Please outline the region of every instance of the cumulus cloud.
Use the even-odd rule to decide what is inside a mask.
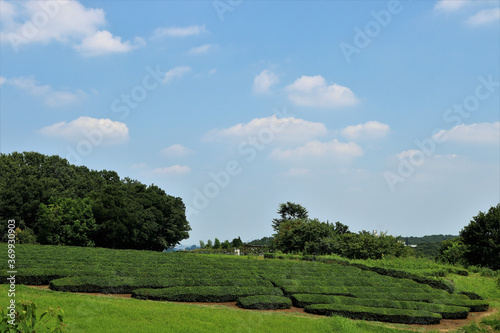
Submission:
[[[500,8],[496,8],[484,9],[467,19],[465,22],[470,25],[476,26],[488,24],[499,21],[500,19]]]
[[[6,80],[7,81],[5,77],[1,77],[0,75],[0,86],[4,84],[5,82],[6,84]]]
[[[176,67],[168,71],[165,75],[164,80],[163,78],[163,83],[170,83],[173,79],[182,77],[183,76],[187,73],[191,71],[191,68],[188,66],[179,66],[181,67]]]
[[[99,56],[112,53],[125,53],[145,45],[145,41],[141,38],[138,37],[134,39],[134,44],[129,41],[122,42],[121,37],[113,36],[109,31],[103,30],[105,31],[98,31],[93,35],[87,37],[82,41],[80,45],[76,45],[74,48],[85,56]]]
[[[456,11],[461,8],[467,5],[472,1],[470,0],[439,0],[435,5],[433,9],[437,11],[450,12]]]
[[[270,87],[275,84],[279,82],[279,80],[278,76],[274,73],[266,69],[267,70],[264,70],[254,78],[253,87],[253,91],[257,94],[262,94],[269,93],[270,91]]]
[[[242,140],[251,137],[267,136],[272,135],[273,139],[279,142],[285,142],[289,143],[298,142],[303,142],[327,134],[327,129],[325,125],[321,123],[308,121],[292,117],[280,118],[274,115],[263,118],[256,118],[247,123],[241,123],[225,129],[216,129],[209,132],[203,138],[208,141],[218,140],[223,141],[230,139],[237,139]]]
[[[390,129],[389,125],[381,123],[377,121],[369,121],[365,123],[352,126],[348,126],[342,130],[341,129],[341,134],[348,139],[351,140],[376,139],[384,137],[390,133]]]
[[[48,126],[42,128],[39,132],[43,135],[51,137],[57,137],[74,142],[82,140],[87,140],[93,143],[94,145],[105,144],[109,145],[126,143],[129,139],[129,130],[126,124],[121,122],[115,121],[108,119],[99,119],[83,116],[68,123],[64,121]]]
[[[180,144],[175,144],[160,150],[160,154],[166,157],[180,157],[192,154],[193,152],[192,150]]]
[[[186,37],[201,34],[207,32],[205,25],[191,25],[193,26],[180,27],[157,28],[154,33],[153,38],[172,37]]]
[[[132,170],[133,169],[140,170],[147,169],[147,164],[143,162],[142,163],[138,163],[131,165]]]
[[[355,157],[361,156],[364,152],[360,146],[353,142],[346,143],[342,143],[335,139],[329,142],[322,142],[317,140],[311,141],[300,147],[291,149],[285,149],[277,148],[271,153],[271,157],[281,160],[289,160],[293,159],[298,160],[306,160],[312,158],[329,158],[339,160],[349,160]]]
[[[127,41],[122,42],[120,37],[113,36],[109,31],[99,31],[98,28],[106,24],[105,13],[102,9],[87,8],[77,1],[45,1],[31,0],[15,2],[15,5],[2,1],[2,20],[4,24],[0,36],[2,42],[9,42],[16,52],[22,45],[33,43],[43,43],[56,42],[73,45],[74,49],[86,55],[101,55],[116,52],[127,52],[141,46],[145,43],[142,39],[136,39],[133,44]]]
[[[189,50],[188,53],[189,54],[194,55],[201,54],[205,54],[215,47],[215,45],[213,44],[206,44],[198,47],[195,47]]]
[[[349,88],[336,84],[328,85],[325,79],[320,74],[315,76],[303,76],[295,81],[294,83],[286,87],[290,101],[296,105],[301,106],[331,108],[336,108],[350,106],[357,104],[358,100],[353,92]]]
[[[49,85],[42,85],[32,77],[17,77],[15,78],[2,78],[2,84],[7,84],[27,92],[31,95],[37,97],[42,98],[45,104],[49,106],[65,106],[79,102],[86,98],[87,94],[81,90],[72,91],[59,91],[55,90]]]
[[[456,126],[449,130],[441,130],[432,137],[437,141],[441,140],[441,141],[465,143],[486,144],[500,144],[500,122],[496,122],[492,123],[479,123],[468,125],[462,124]]]
[[[157,168],[152,171],[155,175],[161,176],[165,176],[180,175],[189,173],[191,170],[191,168],[187,166],[175,165],[173,166],[161,168]]]
[[[310,175],[310,171],[309,169],[294,167],[291,168],[291,169],[284,173],[285,176],[294,177],[302,177]]]

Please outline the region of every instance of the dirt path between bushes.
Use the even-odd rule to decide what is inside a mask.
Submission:
[[[436,330],[440,332],[451,332],[471,323],[476,323],[480,321],[484,318],[499,312],[494,308],[489,308],[488,311],[482,312],[471,312],[466,319],[460,319],[456,320],[450,319],[442,319],[439,325],[398,325],[387,323],[381,323],[381,325],[388,327],[410,330],[420,332],[425,332],[433,330]],[[321,315],[316,315],[305,312],[303,308],[290,307],[290,309],[272,310],[261,310],[243,309],[237,306],[235,302],[212,303],[202,302],[174,302],[172,303],[192,304],[209,307],[225,307],[237,309],[243,311],[249,311],[270,312],[304,316],[312,318],[321,318]],[[92,293],[76,293],[78,294],[87,295],[102,296],[114,298],[131,298],[131,294],[114,294]],[[28,285],[28,287],[47,290],[50,290],[48,285]]]

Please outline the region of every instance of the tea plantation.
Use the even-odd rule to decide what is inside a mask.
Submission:
[[[182,302],[237,302],[238,306],[251,309],[284,309],[292,306],[304,308],[309,313],[329,316],[336,315],[357,319],[409,324],[437,324],[443,319],[465,319],[470,311],[486,311],[489,305],[486,301],[473,299],[464,294],[457,294],[408,279],[382,275],[373,271],[331,262],[301,261],[270,259],[259,260],[255,257],[200,255],[188,253],[164,253],[145,251],[34,245],[17,245],[16,250],[17,284],[40,285],[49,284],[52,290],[74,292],[132,293],[132,297],[139,299]],[[6,244],[0,244],[0,251],[6,251]],[[2,274],[8,270],[2,267]]]

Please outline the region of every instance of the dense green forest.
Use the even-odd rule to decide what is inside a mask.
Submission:
[[[71,165],[67,160],[57,156],[48,156],[34,152],[15,153],[0,155],[0,232],[6,237],[7,220],[15,219],[17,226],[16,235],[19,242],[24,243],[38,242],[42,244],[88,246],[137,249],[160,250],[170,247],[189,237],[190,226],[185,215],[185,206],[181,198],[168,195],[160,188],[154,185],[146,186],[138,181],[127,178],[121,179],[115,171],[102,170],[102,171],[91,170],[84,166]]]
[[[437,235],[431,235],[420,237],[403,237],[407,245],[417,245],[414,249],[417,256],[425,257],[435,259],[439,254],[444,242],[448,240],[457,238],[459,235],[444,235],[441,234]]]

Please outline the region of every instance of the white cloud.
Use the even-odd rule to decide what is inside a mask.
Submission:
[[[390,129],[389,125],[385,124],[375,121],[369,121],[365,123],[352,126],[348,126],[342,130],[341,129],[341,134],[345,137],[350,140],[371,139],[375,139],[384,137],[390,133]]]
[[[253,90],[256,94],[260,94],[269,93],[270,91],[270,87],[275,84],[279,82],[279,80],[278,76],[274,73],[266,69],[267,70],[264,70],[254,78],[253,86]]]
[[[323,158],[323,157],[335,159],[346,160],[344,159],[350,160],[351,158],[360,156],[364,153],[361,147],[354,142],[342,143],[335,139],[329,142],[322,142],[317,140],[311,141],[300,147],[292,149],[286,149],[276,148],[271,154],[272,157],[281,160],[287,160],[294,159],[303,160],[313,158]]]
[[[298,119],[293,117],[279,118],[275,115],[264,118],[256,118],[247,123],[241,123],[225,129],[218,129],[208,132],[204,137],[205,140],[221,140],[234,139],[243,140],[249,137],[254,137],[265,136],[267,141],[268,136],[272,134],[273,140],[280,142],[303,142],[327,134],[327,129],[325,125],[321,123],[307,121],[302,119]]]
[[[458,125],[449,130],[441,130],[432,137],[437,141],[441,140],[443,141],[465,143],[490,144],[500,144],[500,122],[495,122],[493,123],[478,123],[469,125],[461,124],[463,125]]]
[[[310,175],[310,171],[309,169],[294,167],[291,168],[291,169],[284,173],[285,176],[294,177],[301,177]]]
[[[160,28],[156,29],[153,38],[160,38],[165,36],[170,37],[186,37],[201,34],[207,32],[205,25],[192,25],[194,26],[182,27],[178,27]]]
[[[191,170],[191,168],[187,166],[175,165],[173,166],[161,168],[157,168],[152,171],[155,175],[162,176],[180,175],[189,173]]]
[[[463,7],[471,2],[471,0],[439,0],[435,5],[433,10],[447,12],[452,12],[457,10]]]
[[[6,84],[6,80],[7,81],[5,77],[1,77],[0,75],[0,86],[4,84],[5,82]]]
[[[315,76],[303,76],[295,81],[294,83],[286,87],[289,99],[296,105],[301,106],[315,107],[334,108],[350,106],[357,104],[358,100],[352,91],[348,88],[337,84],[327,85],[326,81],[320,74]]]
[[[147,164],[143,162],[142,163],[138,163],[131,165],[132,170],[133,169],[140,170],[147,169]]]
[[[209,70],[208,74],[210,75],[214,75],[217,71],[217,69],[212,69],[210,70]]]
[[[89,141],[95,145],[104,144],[119,144],[127,142],[129,139],[129,131],[126,124],[108,119],[99,119],[84,116],[67,123],[65,121],[44,127],[40,131],[40,133],[46,136],[55,137],[59,137],[69,141],[75,141],[85,140]]]
[[[179,78],[191,71],[191,68],[188,66],[182,66],[180,67],[176,67],[168,71],[165,75],[164,80],[163,78],[163,83],[169,83],[175,78]]]
[[[12,79],[3,78],[3,84],[8,84],[23,90],[34,96],[43,98],[45,104],[51,106],[64,106],[77,103],[86,98],[87,94],[81,90],[77,90],[73,92],[67,91],[56,91],[49,85],[41,85],[32,77],[17,77]]]
[[[198,47],[195,47],[189,50],[188,53],[189,54],[195,55],[198,54],[204,54],[208,53],[209,50],[214,48],[216,46],[213,44],[206,44]]]
[[[3,29],[0,33],[1,42],[9,42],[16,52],[22,45],[33,43],[42,43],[57,42],[72,45],[76,50],[88,55],[96,55],[107,54],[111,52],[127,52],[144,44],[142,39],[136,38],[133,45],[129,41],[122,42],[120,37],[116,37],[107,31],[99,31],[98,28],[106,24],[104,9],[87,8],[77,1],[44,1],[32,0],[24,2],[19,1],[14,5],[4,5],[8,2],[2,2],[2,11],[6,8],[7,13],[2,13]]]
[[[496,8],[484,9],[469,18],[465,21],[468,24],[476,26],[481,25],[492,23],[500,20],[500,8]]]
[[[87,37],[82,41],[80,45],[76,45],[74,48],[85,56],[99,56],[114,53],[125,53],[145,45],[145,41],[140,37],[135,38],[133,44],[129,41],[122,42],[121,37],[113,36],[109,31],[106,30],[102,31],[98,31],[93,35]]]
[[[166,157],[180,157],[192,154],[193,152],[192,150],[180,144],[175,144],[160,150],[160,154]]]

